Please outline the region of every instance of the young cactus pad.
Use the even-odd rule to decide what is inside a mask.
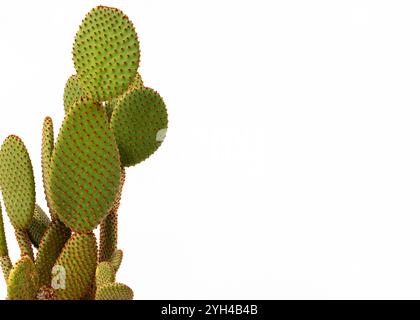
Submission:
[[[31,161],[29,155],[25,146],[20,138],[11,134],[4,141],[0,151],[0,185],[6,210],[13,226],[17,229],[26,229],[29,225],[34,212],[35,202],[35,189],[34,176]]]
[[[136,32],[132,23],[124,13],[118,9],[100,6],[88,12],[77,33],[73,48],[73,59],[79,80],[83,87],[98,101],[107,101],[123,93],[133,81],[137,72],[139,66],[140,56],[139,43]]]
[[[121,156],[121,161],[124,166],[132,166],[144,160],[154,153],[161,144],[165,136],[168,123],[166,107],[160,95],[152,89],[141,87],[126,92],[118,101],[111,118],[111,126],[114,132]]]
[[[68,80],[65,87],[63,100],[64,104],[64,109],[66,113],[69,110],[72,105],[81,100],[81,98],[87,96],[83,89],[80,85],[78,80],[77,75],[72,75]]]
[[[45,211],[36,203],[35,184],[33,169],[27,149],[19,137],[10,134],[4,141],[0,150],[0,189],[5,207],[20,250],[20,259],[13,265],[9,254],[0,205],[0,262],[7,287],[7,300],[131,300],[134,296],[133,290],[126,285],[117,281],[119,269],[123,259],[123,251],[118,249],[118,217],[122,214],[134,215],[138,212],[119,212],[126,171],[125,167],[133,166],[145,160],[159,148],[165,136],[168,123],[166,105],[158,92],[144,86],[142,77],[139,72],[140,53],[138,37],[133,24],[123,12],[115,8],[100,6],[91,10],[85,17],[78,30],[73,43],[72,58],[76,73],[70,76],[65,84],[63,97],[64,109],[64,118],[56,138],[54,134],[53,120],[46,116],[42,126],[41,157],[42,184],[46,202]],[[97,242],[94,231],[98,229],[100,238]]]

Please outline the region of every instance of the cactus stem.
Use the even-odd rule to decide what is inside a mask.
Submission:
[[[21,257],[25,256],[25,255],[29,256],[32,260],[33,261],[34,260],[34,256],[32,247],[30,239],[27,230],[17,229],[15,232],[16,237],[21,253]]]
[[[103,221],[100,226],[100,241],[99,258],[99,262],[110,261],[112,256],[117,248],[118,232],[118,210],[121,198],[122,191],[125,180],[125,169],[122,167],[121,172],[120,188],[112,208],[110,212]]]

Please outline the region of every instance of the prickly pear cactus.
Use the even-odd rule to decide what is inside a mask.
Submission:
[[[139,42],[134,25],[123,12],[115,8],[100,6],[91,10],[84,18],[74,39],[72,57],[76,73],[70,76],[64,87],[63,101],[65,117],[55,139],[52,118],[46,117],[42,126],[41,157],[41,171],[47,211],[36,203],[35,182],[31,160],[23,141],[15,135],[9,135],[0,147],[0,189],[7,215],[14,229],[21,257],[14,265],[11,261],[6,240],[2,210],[0,204],[0,263],[7,286],[7,299],[12,300],[132,300],[135,293],[126,285],[115,281],[122,262],[123,252],[118,247],[118,219],[119,209],[125,177],[125,167],[136,165],[151,156],[161,145],[166,133],[168,118],[165,103],[158,92],[144,86],[139,70],[140,55]],[[93,232],[100,229],[98,242]]]

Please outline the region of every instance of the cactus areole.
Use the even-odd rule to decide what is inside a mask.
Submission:
[[[3,213],[0,205],[0,262],[7,287],[7,300],[132,300],[134,295],[132,289],[125,284],[117,282],[117,273],[124,255],[117,242],[119,205],[126,172],[124,167],[133,166],[149,158],[161,145],[166,133],[168,122],[166,106],[160,94],[153,89],[145,87],[139,71],[140,54],[139,41],[134,25],[123,12],[115,8],[99,6],[90,11],[84,18],[74,39],[72,57],[76,73],[68,77],[64,90],[63,104],[65,116],[55,140],[52,118],[46,116],[42,126],[41,157],[41,169],[46,209],[38,206],[33,167],[29,154],[23,141],[16,135],[6,137],[0,149],[0,189],[8,218],[15,230],[15,236],[21,252],[21,258],[13,264],[9,256],[4,227]],[[96,238],[93,231],[100,227],[100,239]],[[34,256],[34,246],[38,250]]]

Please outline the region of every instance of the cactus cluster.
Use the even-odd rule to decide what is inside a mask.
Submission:
[[[156,151],[163,141],[168,123],[166,107],[161,97],[155,90],[145,87],[138,71],[140,59],[139,41],[133,24],[123,12],[115,8],[100,6],[91,10],[82,21],[73,43],[73,60],[76,73],[70,76],[65,86],[63,100],[65,116],[56,140],[54,137],[53,120],[46,116],[42,127],[41,158],[43,187],[47,206],[45,212],[36,202],[34,175],[30,157],[22,140],[14,135],[8,136],[0,147],[0,187],[5,209],[13,227],[21,253],[20,259],[13,265],[9,257],[4,228],[2,212],[0,207],[0,263],[7,286],[7,300],[110,300],[133,299],[133,292],[127,285],[116,282],[116,274],[122,262],[123,252],[117,246],[118,210],[127,167],[140,163]],[[92,232],[99,227],[100,239]]]

